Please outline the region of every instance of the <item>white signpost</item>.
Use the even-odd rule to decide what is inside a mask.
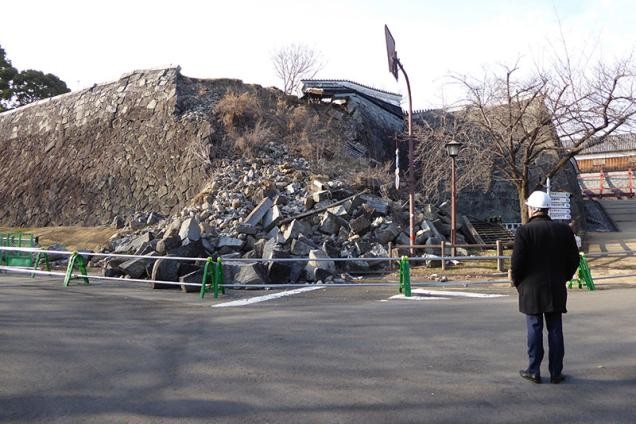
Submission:
[[[571,220],[570,197],[571,194],[568,192],[550,192],[551,202],[551,207],[549,211],[549,215],[552,219],[559,220]]]

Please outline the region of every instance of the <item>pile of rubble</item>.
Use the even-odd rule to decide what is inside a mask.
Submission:
[[[107,252],[148,256],[134,259],[112,258],[102,264],[105,276],[124,276],[174,282],[201,283],[203,269],[191,262],[167,260],[161,257],[222,257],[226,281],[241,285],[311,282],[343,281],[346,275],[380,270],[388,265],[388,261],[373,261],[372,258],[388,258],[388,245],[409,245],[408,228],[400,223],[408,220],[403,203],[385,199],[366,191],[357,192],[343,182],[312,174],[307,160],[290,155],[282,145],[270,143],[262,157],[251,160],[222,161],[216,171],[211,184],[186,208],[178,216],[167,218],[154,214],[137,214],[131,218],[123,232],[113,238]],[[425,204],[416,217],[416,244],[438,245],[449,233],[449,217],[444,211]],[[271,261],[279,258],[297,258],[296,261]],[[123,219],[116,218],[113,225],[123,225]],[[351,258],[351,261],[332,261],[333,258]],[[237,258],[254,260],[233,263]]]

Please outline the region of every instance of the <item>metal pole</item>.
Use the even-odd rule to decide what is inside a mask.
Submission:
[[[456,197],[456,160],[453,155],[451,163],[451,238],[452,252],[452,256],[456,255]]]
[[[407,87],[409,108],[408,121],[408,139],[409,149],[408,153],[409,159],[409,171],[408,169],[409,176],[408,181],[409,189],[409,224],[410,254],[413,255],[414,251],[413,247],[415,243],[414,218],[414,196],[415,186],[414,163],[414,150],[412,132],[412,117],[413,113],[412,106],[412,100],[410,82],[407,74],[398,58],[397,60],[397,64],[404,75]]]

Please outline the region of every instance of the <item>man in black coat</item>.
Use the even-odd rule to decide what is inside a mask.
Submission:
[[[548,215],[550,204],[550,196],[543,192],[537,190],[531,194],[526,203],[528,207],[529,222],[517,229],[511,262],[511,274],[512,280],[519,293],[519,312],[526,314],[529,367],[519,372],[522,377],[535,383],[541,383],[540,366],[544,355],[543,342],[543,320],[544,316],[548,332],[549,362],[550,382],[558,384],[566,377],[562,374],[564,351],[564,345],[562,329],[562,313],[566,313],[567,290],[566,283],[573,275],[579,265],[579,254],[573,232],[567,224],[552,221]]]

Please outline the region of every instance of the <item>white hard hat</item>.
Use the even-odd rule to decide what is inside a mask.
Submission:
[[[550,196],[546,193],[542,191],[534,191],[529,197],[526,202],[526,205],[538,209],[549,209],[551,205],[551,200]]]

